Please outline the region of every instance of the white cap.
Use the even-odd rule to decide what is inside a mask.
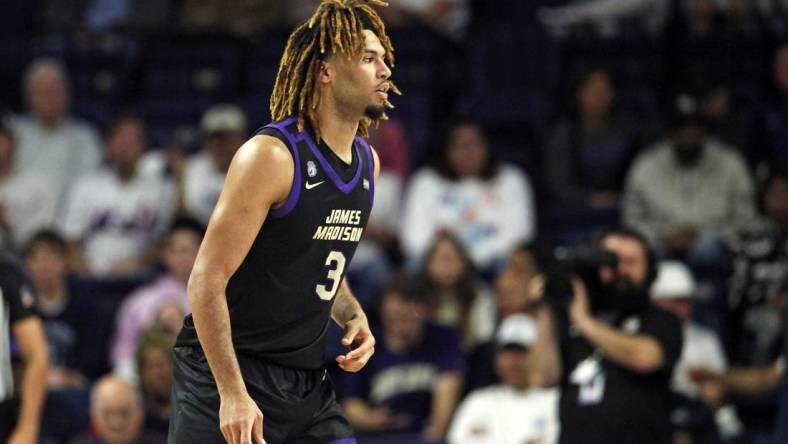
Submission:
[[[523,314],[512,314],[505,318],[498,329],[496,336],[496,342],[499,347],[514,345],[528,348],[534,343],[537,337],[537,330],[535,322],[530,316]]]
[[[657,278],[651,288],[651,298],[657,300],[684,299],[689,299],[694,298],[696,290],[696,282],[689,268],[683,263],[679,261],[663,261],[658,264],[658,269]]]
[[[209,108],[203,115],[201,122],[201,130],[203,134],[209,134],[221,132],[237,133],[241,133],[245,134],[247,125],[246,118],[242,110],[236,106],[231,104],[218,104]]]

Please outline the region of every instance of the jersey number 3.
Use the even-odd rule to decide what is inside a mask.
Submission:
[[[316,287],[316,294],[323,300],[330,300],[333,298],[339,287],[341,278],[346,264],[346,259],[343,253],[339,251],[331,251],[328,255],[325,264],[328,268],[327,279],[331,281],[330,288],[322,284],[318,284]]]

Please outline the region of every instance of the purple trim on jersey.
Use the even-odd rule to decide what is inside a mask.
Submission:
[[[358,147],[354,144],[355,153],[359,160],[357,170],[352,180],[346,184],[334,170],[325,158],[318,148],[311,136],[307,134],[306,141],[313,153],[317,158],[324,170],[337,187],[345,194],[350,193],[358,183],[361,175],[363,165],[358,151]]]
[[[282,207],[275,209],[269,211],[268,216],[272,218],[280,218],[289,214],[293,209],[297,203],[300,195],[301,187],[301,169],[300,158],[297,146],[298,142],[293,134],[287,131],[286,127],[294,122],[296,119],[292,117],[277,123],[271,123],[265,127],[274,128],[278,130],[288,139],[294,160],[295,167],[293,183],[287,201]]]
[[[345,438],[329,443],[330,444],[357,444],[357,442],[355,438]]]
[[[356,141],[362,145],[365,149],[367,156],[369,168],[369,178],[370,186],[369,190],[370,194],[370,204],[373,205],[374,203],[374,197],[375,177],[374,172],[375,168],[374,159],[371,148],[368,143],[363,137],[357,136]]]

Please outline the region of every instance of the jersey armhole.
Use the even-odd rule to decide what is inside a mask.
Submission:
[[[370,201],[370,205],[373,205],[374,201],[375,183],[375,165],[374,156],[372,153],[372,149],[368,142],[362,137],[358,137],[359,142],[363,146],[366,153],[368,168],[369,183]]]
[[[277,138],[287,146],[294,162],[294,173],[293,180],[289,194],[283,206],[269,210],[268,217],[273,218],[281,218],[287,216],[294,208],[298,201],[300,195],[301,181],[300,157],[295,139],[291,134],[276,126],[268,125],[257,131],[256,135],[265,135]]]

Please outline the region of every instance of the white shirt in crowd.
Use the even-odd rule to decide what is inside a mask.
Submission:
[[[10,237],[3,239],[4,243],[18,249],[22,248],[29,238],[38,231],[51,226],[55,221],[58,193],[47,177],[38,174],[21,172],[13,174],[4,180],[0,180],[0,206],[10,228]]]
[[[90,270],[100,275],[106,272],[117,262],[133,259],[146,251],[164,234],[171,222],[175,209],[175,190],[172,183],[139,175],[127,183],[122,183],[110,169],[103,169],[84,176],[77,181],[68,200],[61,228],[66,238],[72,241],[82,241],[82,253]]]
[[[47,177],[58,192],[58,204],[62,203],[75,180],[86,173],[97,169],[101,161],[102,151],[98,135],[94,129],[81,121],[66,118],[54,128],[46,128],[32,117],[18,117],[10,121],[16,140],[15,164],[19,172],[32,172]]]
[[[187,159],[183,175],[183,201],[186,212],[206,226],[217,202],[225,180],[226,174],[216,168],[210,156],[204,152],[200,152]]]
[[[451,230],[460,238],[477,266],[485,267],[505,258],[515,244],[534,238],[536,227],[532,188],[526,176],[514,166],[505,164],[500,166],[498,173],[491,180],[467,179],[451,181],[441,176],[433,169],[426,168],[414,174],[405,196],[402,222],[400,226],[400,237],[403,249],[410,260],[417,260],[424,254],[431,243],[435,232],[442,229]]]
[[[697,384],[691,381],[687,372],[688,368],[703,368],[717,373],[721,373],[727,370],[727,361],[720,340],[711,330],[691,322],[686,322],[683,327],[684,335],[684,343],[680,357],[674,369],[671,386],[674,391],[696,399],[700,397],[700,390]]]
[[[374,197],[374,204],[370,215],[369,224],[375,224],[381,229],[390,233],[396,233],[398,226],[402,188],[402,181],[397,175],[381,169],[378,178],[375,182]],[[363,266],[385,254],[382,248],[374,242],[363,237],[357,248],[350,266],[352,269]]]
[[[559,391],[555,389],[518,390],[504,385],[495,385],[474,391],[460,404],[448,433],[448,444],[552,444],[557,441],[559,429],[558,407]]]

